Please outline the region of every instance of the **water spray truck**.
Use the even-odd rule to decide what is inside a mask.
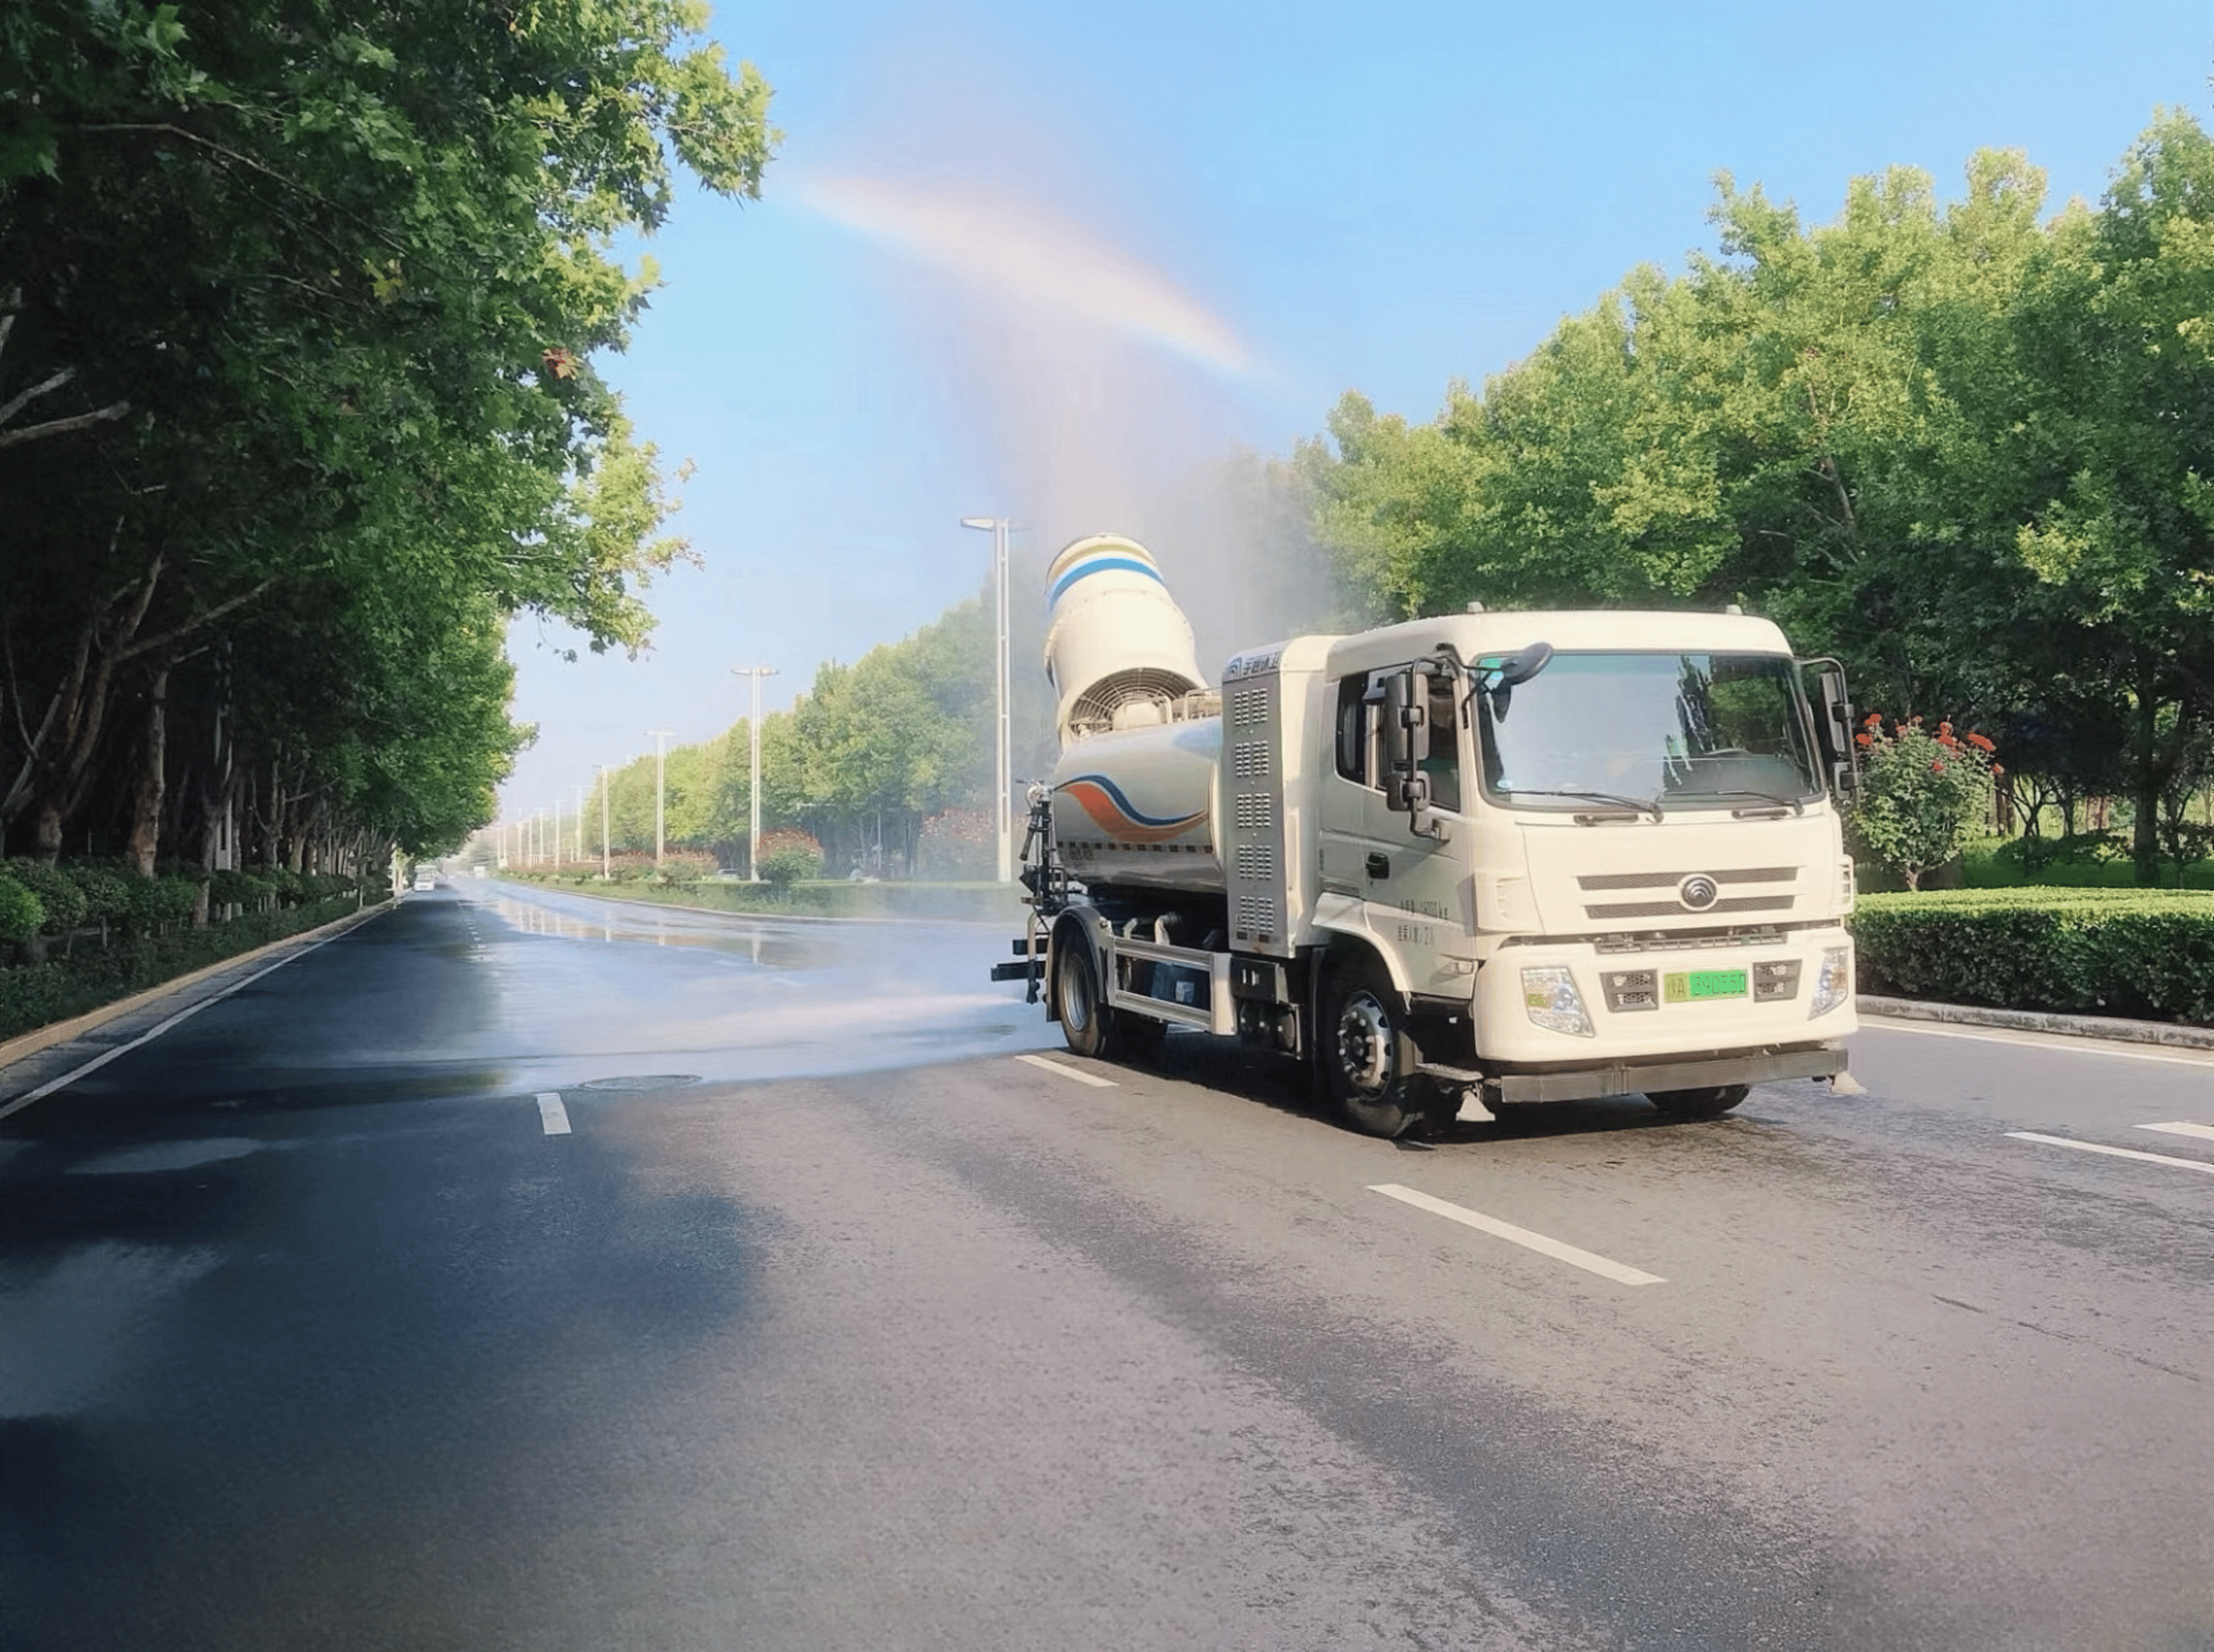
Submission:
[[[1506,1106],[1639,1094],[1678,1119],[1716,1117],[1763,1082],[1839,1076],[1853,1030],[1852,864],[1843,850],[1838,809],[1857,782],[1847,684],[1835,661],[1799,661],[1776,624],[1738,613],[1468,611],[1342,636],[1304,636],[1237,653],[1210,688],[1197,668],[1192,631],[1153,556],[1131,539],[1101,534],[1069,544],[1050,565],[1044,659],[1063,746],[1050,781],[1031,787],[1023,872],[1031,921],[994,979],[1025,979],[1079,1056],[1143,1055],[1173,1026],[1236,1039],[1305,1060],[1351,1125],[1388,1138],[1426,1120],[1487,1119]]]

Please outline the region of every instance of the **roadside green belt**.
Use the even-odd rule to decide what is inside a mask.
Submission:
[[[157,933],[114,934],[104,948],[93,940],[71,947],[68,954],[0,968],[0,1042],[50,1023],[80,1015],[171,979],[333,921],[358,909],[362,897],[349,892],[264,911],[247,912],[197,930],[180,924]]]
[[[2016,887],[1862,896],[1850,920],[1863,991],[2010,1009],[2110,1015],[2214,1025],[2214,897],[2204,893]]]
[[[785,883],[680,880],[660,883],[510,870],[498,874],[503,880],[582,893],[600,898],[778,917],[975,921],[1000,920],[1019,928],[1025,916],[1017,887],[995,883],[853,882],[845,880],[802,881]]]

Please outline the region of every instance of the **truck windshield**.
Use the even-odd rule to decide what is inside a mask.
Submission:
[[[1520,808],[1575,810],[1628,805],[1654,810],[1801,802],[1821,794],[1790,659],[1773,655],[1659,653],[1563,653],[1555,654],[1537,674],[1511,687],[1487,689],[1483,661],[1471,673],[1485,792],[1494,802]]]

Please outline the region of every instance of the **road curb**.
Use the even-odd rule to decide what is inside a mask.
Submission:
[[[2214,1051],[2214,1028],[2119,1018],[1961,1005],[1860,995],[1856,1001],[1861,1014],[1872,1016],[1988,1027],[2107,1040]]]
[[[40,1027],[0,1045],[0,1101],[6,1099],[5,1080],[15,1063],[87,1033],[170,995],[182,993],[216,977],[265,959],[282,949],[337,933],[394,908],[396,902],[388,899],[312,929],[292,935],[179,976],[70,1020]]]

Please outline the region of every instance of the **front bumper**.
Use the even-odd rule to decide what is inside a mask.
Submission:
[[[1634,952],[1601,954],[1587,941],[1501,947],[1480,966],[1472,1004],[1477,1063],[1489,1071],[1508,1067],[1603,1069],[1615,1064],[1697,1061],[1738,1052],[1748,1055],[1837,1044],[1857,1029],[1852,994],[1820,1015],[1809,1015],[1825,951],[1844,949],[1847,982],[1851,981],[1851,938],[1842,927],[1825,925],[1727,947],[1654,947]],[[1767,1000],[1752,995],[1679,1002],[1662,991],[1670,976],[1722,968],[1747,971],[1774,963],[1795,967],[1794,985],[1788,997]],[[1542,967],[1567,970],[1587,1014],[1590,1035],[1579,1035],[1538,1024],[1529,1012],[1523,972]],[[1618,1007],[1608,991],[1609,978],[1628,969],[1648,972],[1654,988],[1642,1008]]]
[[[1847,1070],[1847,1053],[1842,1047],[1823,1047],[1742,1053],[1689,1060],[1625,1060],[1570,1070],[1499,1074],[1492,1082],[1498,1100],[1505,1103],[1565,1101],[1738,1084],[1756,1084],[1784,1080],[1832,1077]]]

